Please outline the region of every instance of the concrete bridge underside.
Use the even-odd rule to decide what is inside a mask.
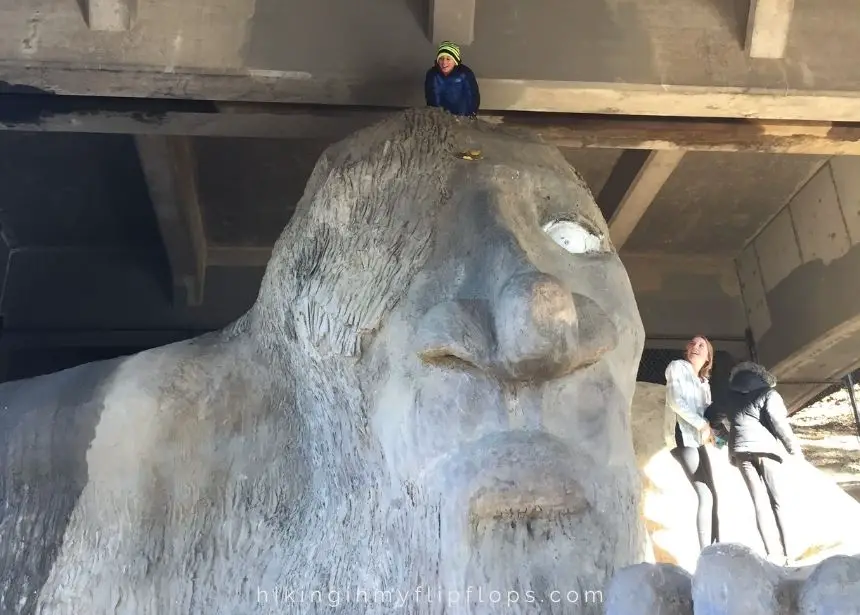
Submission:
[[[856,271],[860,256],[860,53],[859,16],[849,0],[672,0],[569,2],[512,0],[377,0],[359,3],[340,0],[13,0],[0,10],[0,179],[5,190],[0,212],[4,255],[0,368],[8,379],[168,342],[224,325],[251,305],[272,243],[289,218],[317,156],[331,142],[397,108],[422,105],[422,78],[440,38],[458,39],[482,86],[483,119],[554,142],[586,180],[610,223],[613,240],[627,266],[652,348],[679,348],[691,334],[704,333],[736,360],[754,355],[781,376],[786,397],[794,409],[860,363],[860,299]]]

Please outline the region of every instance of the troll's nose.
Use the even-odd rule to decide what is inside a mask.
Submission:
[[[609,317],[591,300],[581,295],[572,294],[553,276],[537,272],[513,276],[502,288],[495,312],[495,331],[498,344],[499,361],[509,376],[518,379],[547,379],[561,376],[596,360],[615,345],[616,332]]]

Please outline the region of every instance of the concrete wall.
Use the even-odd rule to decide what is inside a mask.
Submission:
[[[860,84],[860,40],[854,35],[856,3],[851,0],[797,0],[785,60],[749,61],[742,45],[747,3],[734,0],[666,0],[567,2],[560,0],[477,0],[474,43],[465,49],[465,59],[481,77],[494,78],[779,88],[784,89],[856,89]],[[432,61],[433,47],[425,34],[425,3],[420,0],[188,0],[139,0],[135,25],[127,32],[97,32],[89,30],[76,0],[5,0],[0,7],[0,59],[86,65],[121,64],[178,69],[246,69],[264,74],[274,70],[312,79],[320,74],[374,77],[397,88],[410,83],[419,98],[422,72]]]
[[[133,28],[125,32],[106,32],[90,31],[77,0],[4,0],[0,9],[0,58],[32,61],[77,62],[89,65],[104,63],[120,63],[167,67],[212,67],[233,68],[243,66],[255,7],[255,0],[138,0],[137,16]]]
[[[652,255],[621,252],[621,257],[628,271],[647,336],[651,338],[673,338],[691,336],[697,333],[719,339],[743,339],[746,323],[740,289],[731,259],[683,255]]]
[[[772,368],[783,379],[799,381],[820,381],[840,376],[860,363],[860,236],[860,157],[835,157],[825,164],[748,246],[737,260],[737,269],[745,307],[761,361]],[[816,389],[815,385],[801,384],[784,388],[798,403]]]
[[[766,224],[827,160],[828,156],[808,155],[785,155],[743,152],[687,152],[661,189],[626,243],[625,248],[634,251],[657,250],[679,254],[723,254],[731,258],[741,252],[752,235]]]

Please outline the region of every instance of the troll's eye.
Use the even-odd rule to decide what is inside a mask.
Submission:
[[[566,220],[559,220],[547,223],[543,227],[544,232],[560,246],[571,253],[578,254],[603,252],[603,241],[601,236],[578,223]]]

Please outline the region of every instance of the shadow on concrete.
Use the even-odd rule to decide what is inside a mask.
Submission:
[[[746,32],[750,4],[750,0],[708,0],[714,7],[730,33],[741,49],[745,48]]]
[[[660,83],[661,79],[655,58],[655,50],[640,8],[633,2],[611,4],[606,2],[573,3],[560,0],[545,0],[538,11],[525,0],[500,0],[493,2],[477,0],[474,43],[464,49],[464,60],[476,73],[479,78],[492,79],[634,83]],[[500,109],[512,108],[522,99],[527,85],[519,89],[510,85],[502,92],[493,91],[493,106]]]
[[[418,26],[429,40],[429,9],[431,0],[403,0],[414,17]]]
[[[94,0],[76,0],[77,5],[79,6],[80,12],[80,18],[87,28],[91,27],[90,26],[89,19],[89,5]]]
[[[423,71],[432,61],[432,46],[415,14],[427,0],[378,0],[374,2],[349,2],[342,0],[317,0],[298,15],[293,4],[277,0],[256,0],[256,7],[251,29],[246,61],[248,68],[281,71],[298,71],[311,77],[318,75],[342,75],[346,78],[366,78],[370,81],[418,79],[423,84]]]

